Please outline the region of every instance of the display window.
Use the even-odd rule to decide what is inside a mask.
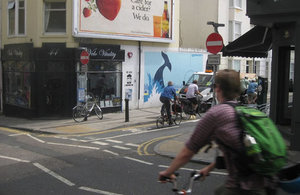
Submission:
[[[3,64],[4,72],[4,95],[5,103],[8,104],[26,108],[31,108],[31,87],[32,73],[31,73],[34,69],[34,64],[30,62],[24,61],[8,61]]]
[[[87,92],[91,92],[99,99],[101,107],[117,107],[121,106],[121,84],[122,80],[121,63],[119,62],[94,61],[88,64],[87,80]]]

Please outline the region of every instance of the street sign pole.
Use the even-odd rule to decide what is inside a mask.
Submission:
[[[218,23],[217,23],[210,21],[207,22],[208,25],[212,25],[214,27],[214,31],[215,33],[210,34],[207,39],[206,43],[207,49],[210,53],[215,54],[215,55],[222,50],[223,46],[223,39],[221,35],[220,35],[218,31],[218,27],[223,27],[226,25]],[[211,61],[207,60],[209,65],[209,61],[213,67],[213,71],[214,81],[213,85],[214,87],[215,82],[215,78],[217,69],[217,65],[219,65],[221,60],[219,54],[219,59],[215,56],[212,57],[211,55],[210,59]],[[216,101],[215,88],[213,87],[213,97],[212,106],[216,105]],[[214,58],[216,59],[211,59]],[[217,61],[218,60],[220,61]]]

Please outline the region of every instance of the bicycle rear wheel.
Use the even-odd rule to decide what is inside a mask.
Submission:
[[[174,117],[174,122],[177,126],[178,125],[181,123],[182,119],[182,113],[176,113],[176,115]]]
[[[94,110],[98,118],[101,120],[103,119],[103,113],[100,107],[96,104],[94,107]]]
[[[87,116],[88,111],[87,110],[85,106],[79,105],[77,107],[76,105],[73,109],[73,113],[72,114],[73,118],[76,122],[80,122],[84,121]]]
[[[165,119],[161,116],[157,118],[156,122],[156,126],[157,128],[161,128],[164,127],[165,120],[163,120]]]

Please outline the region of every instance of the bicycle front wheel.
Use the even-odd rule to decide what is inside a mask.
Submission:
[[[156,122],[156,126],[157,128],[161,128],[164,127],[165,119],[164,121],[163,116],[162,118],[161,116],[157,118]]]
[[[180,113],[176,113],[176,115],[174,117],[174,122],[177,126],[178,125],[181,123],[182,119],[182,114]]]
[[[103,119],[103,113],[100,107],[96,104],[94,108],[94,110],[98,118],[101,120]]]
[[[87,110],[85,106],[79,105],[77,107],[76,105],[73,109],[73,113],[72,114],[73,118],[76,122],[80,122],[84,121],[87,116],[88,111]]]

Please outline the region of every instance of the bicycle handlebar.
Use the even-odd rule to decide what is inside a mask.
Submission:
[[[194,171],[192,173],[191,171],[190,181],[189,179],[188,189],[184,190],[186,189],[179,190],[178,187],[177,177],[179,176],[179,173],[175,173],[176,178],[172,179],[170,177],[166,177],[162,176],[159,178],[161,182],[165,181],[168,182],[173,183],[173,187],[172,191],[178,194],[187,194],[192,192],[192,188],[193,188],[194,181],[198,181],[203,175]]]

